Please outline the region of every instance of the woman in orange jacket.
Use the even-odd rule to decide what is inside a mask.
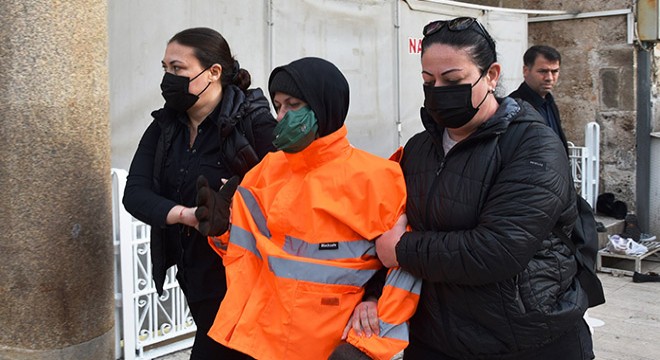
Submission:
[[[216,341],[258,359],[323,359],[343,356],[333,352],[337,347],[341,352],[356,353],[363,358],[390,359],[408,344],[407,321],[415,311],[421,287],[417,279],[397,268],[390,269],[378,305],[379,332],[375,337],[358,336],[352,328],[342,345],[342,333],[355,307],[362,301],[365,283],[383,266],[376,256],[373,240],[391,228],[403,212],[406,198],[405,182],[398,164],[352,147],[347,138],[344,121],[348,111],[349,87],[344,75],[332,64],[320,58],[304,58],[275,69],[270,76],[269,89],[277,115],[274,144],[280,151],[269,154],[246,175],[235,193],[238,183],[237,179],[232,179],[216,193],[209,188],[203,178],[198,184],[198,217],[201,231],[210,235],[209,244],[222,256],[227,275],[228,290],[208,335]],[[231,231],[227,231],[231,203]]]

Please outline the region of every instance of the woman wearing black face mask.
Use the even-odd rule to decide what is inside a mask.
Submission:
[[[377,240],[377,254],[386,266],[397,266],[424,279],[420,303],[410,323],[410,344],[403,359],[593,359],[591,335],[582,317],[587,307],[586,295],[576,279],[576,261],[570,249],[552,233],[554,228],[570,234],[576,218],[575,193],[563,144],[529,104],[510,98],[496,98],[493,92],[500,77],[500,66],[496,61],[495,44],[485,29],[473,18],[458,18],[448,21],[434,21],[425,27],[421,60],[425,99],[421,117],[426,130],[412,137],[405,147],[401,164],[406,180],[408,194],[406,216],[412,231],[406,231],[404,221]]]
[[[225,273],[220,259],[208,245],[206,238],[196,230],[198,223],[195,217],[196,188],[195,182],[199,175],[204,175],[216,191],[220,187],[222,177],[227,179],[235,175],[242,176],[264,156],[273,149],[273,129],[277,123],[271,114],[268,102],[260,89],[249,89],[250,75],[233,57],[226,41],[219,32],[206,28],[193,28],[179,32],[168,43],[162,63],[164,74],[160,87],[165,101],[164,107],[151,113],[154,119],[143,135],[130,168],[123,200],[125,207],[132,215],[151,226],[151,253],[154,280],[158,293],[162,295],[167,268],[177,264],[177,279],[184,292],[197,328],[191,359],[243,359],[247,357],[213,341],[207,334],[226,291]]]

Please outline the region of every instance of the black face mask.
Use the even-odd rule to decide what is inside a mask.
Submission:
[[[483,73],[474,85],[466,84],[442,86],[437,87],[424,85],[424,91],[425,97],[424,106],[436,123],[445,128],[460,128],[469,122],[476,114],[490,92],[487,92],[483,99],[475,109],[472,104],[472,96],[471,89],[483,78]]]
[[[191,79],[183,76],[179,76],[166,72],[164,75],[160,86],[162,91],[162,95],[165,100],[165,107],[173,109],[183,113],[195,104],[201,94],[210,86],[211,82],[198,94],[196,95],[189,93],[188,88],[189,84],[203,73],[211,67],[205,69],[197,75]]]

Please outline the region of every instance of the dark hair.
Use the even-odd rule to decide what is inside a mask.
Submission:
[[[532,67],[537,57],[540,55],[552,62],[557,61],[561,64],[561,56],[559,52],[554,48],[549,46],[541,45],[536,45],[529,48],[524,54],[523,59],[524,65],[528,67]]]
[[[178,33],[171,38],[168,43],[176,42],[182,45],[193,48],[196,57],[203,68],[207,68],[216,63],[222,67],[221,84],[224,87],[231,83],[237,86],[245,92],[251,84],[251,76],[247,70],[240,68],[239,64],[232,55],[229,45],[223,36],[218,32],[209,28],[200,27],[187,29]]]
[[[465,49],[479,69],[483,71],[487,70],[497,59],[496,51],[494,42],[483,26],[482,26],[475,20],[468,28],[458,31],[449,29],[449,26],[444,26],[437,31],[423,38],[421,55],[423,55],[426,49],[433,44],[444,44],[461,49]],[[489,40],[492,41],[492,46]]]

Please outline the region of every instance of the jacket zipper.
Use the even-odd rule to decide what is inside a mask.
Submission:
[[[514,300],[518,306],[521,313],[525,313],[525,308],[520,295],[519,280],[519,275],[516,275],[514,280],[515,290],[515,296]]]
[[[445,154],[436,171],[436,175],[430,188],[428,195],[429,200],[426,205],[426,224],[430,224],[431,204],[431,197],[434,193],[438,185],[439,175],[443,170],[445,166],[447,157],[451,154],[455,152],[457,148],[465,146],[466,143],[469,143],[475,139],[479,139],[484,136],[489,136],[489,134],[484,135],[480,135],[476,137],[470,137],[458,143]],[[505,131],[497,131],[493,133],[498,136]]]
[[[432,184],[428,194],[428,200],[426,206],[426,224],[431,224],[430,220],[432,197],[433,199],[432,194],[434,194],[439,181],[439,176],[442,171],[444,168],[446,161],[446,156],[441,162],[438,167],[436,171],[436,176],[435,176]]]

